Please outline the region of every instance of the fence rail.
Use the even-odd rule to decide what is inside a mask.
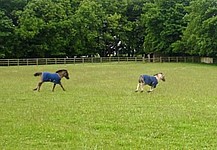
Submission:
[[[61,64],[70,64],[89,63],[97,63],[116,62],[158,62],[162,62],[160,63],[167,62],[190,62],[197,63],[201,62],[201,61],[200,57],[157,57],[153,58],[135,57],[102,57],[98,58],[94,57],[89,57],[91,58],[85,57],[87,58],[44,58],[26,59],[0,59],[0,66],[11,66],[36,65],[42,65]]]

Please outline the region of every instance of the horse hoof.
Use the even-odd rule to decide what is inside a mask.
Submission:
[[[142,94],[144,91],[141,91]]]
[[[135,92],[138,92],[138,90],[135,90]]]

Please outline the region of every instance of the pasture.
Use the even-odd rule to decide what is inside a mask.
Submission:
[[[181,63],[106,63],[104,64],[88,64],[66,65],[32,66],[0,67],[0,141],[0,149],[84,149],[88,150],[95,149],[158,149],[215,149],[217,146],[216,138],[217,134],[217,89],[215,83],[217,80],[217,67],[212,65]],[[70,80],[62,79],[62,83],[66,90],[65,92],[57,85],[55,92],[51,92],[52,87],[52,83],[46,83],[42,85],[41,92],[32,92],[40,78],[32,76],[36,71],[47,71],[54,72],[59,69],[68,69],[70,76]],[[140,74],[154,74],[158,72],[163,72],[166,76],[166,82],[160,82],[156,89],[151,93],[134,93],[136,87],[138,78]],[[145,87],[146,91],[150,87]]]

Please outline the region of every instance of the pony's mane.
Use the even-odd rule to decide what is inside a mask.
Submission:
[[[57,70],[56,73],[58,73],[64,71],[69,72],[65,69],[60,69],[62,70]]]
[[[161,74],[163,75],[163,73],[159,73],[152,75],[154,76],[158,76],[156,75]]]

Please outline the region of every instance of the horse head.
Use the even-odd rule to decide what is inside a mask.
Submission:
[[[64,69],[56,71],[56,73],[57,73],[62,77],[66,77],[64,78],[69,79],[69,74],[67,70]]]
[[[162,73],[158,73],[153,76],[155,76],[160,80],[165,81],[165,75]]]

